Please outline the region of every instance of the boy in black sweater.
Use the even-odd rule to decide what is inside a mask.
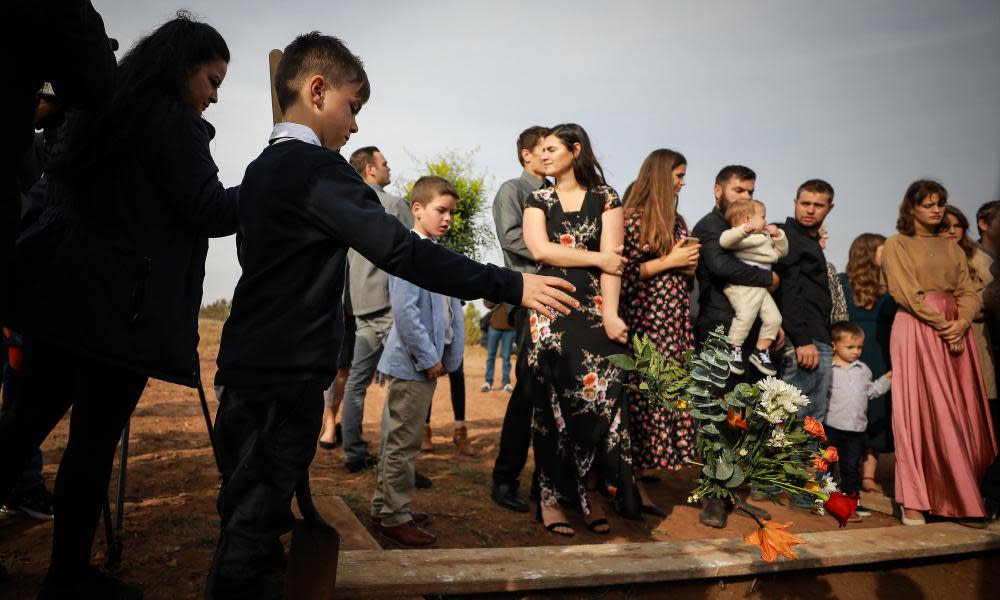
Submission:
[[[358,129],[355,118],[370,94],[369,83],[362,64],[338,39],[315,32],[297,38],[287,47],[275,73],[275,87],[284,122],[274,125],[269,146],[248,167],[240,190],[238,243],[242,274],[235,292],[231,314],[223,329],[215,384],[226,386],[216,418],[216,443],[224,483],[217,503],[221,519],[220,537],[207,584],[206,597],[281,597],[281,590],[266,574],[282,566],[284,557],[279,536],[292,528],[290,501],[296,485],[306,477],[319,435],[324,393],[335,375],[334,366],[343,334],[341,301],[347,249],[352,248],[383,270],[431,291],[467,300],[480,297],[549,312],[554,309],[567,314],[576,301],[559,289],[573,289],[566,281],[479,264],[408,231],[395,217],[386,214],[376,195],[338,151]]]

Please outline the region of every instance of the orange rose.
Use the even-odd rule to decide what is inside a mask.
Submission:
[[[822,456],[815,456],[813,459],[813,468],[818,472],[828,472],[828,463],[824,460]]]
[[[837,449],[833,446],[828,446],[825,450],[822,456],[823,460],[829,463],[838,462],[839,458]]]
[[[764,521],[761,527],[756,531],[746,536],[744,540],[746,544],[761,546],[761,559],[769,563],[775,561],[778,555],[791,559],[795,559],[799,556],[791,549],[792,546],[806,542],[802,539],[785,530],[793,523],[773,524],[769,521]]]
[[[586,374],[583,378],[583,383],[585,387],[591,387],[596,386],[598,379],[598,374],[591,372]]]
[[[825,431],[823,425],[813,417],[807,416],[805,419],[804,430],[819,441],[822,442],[826,441]]]
[[[558,242],[562,245],[573,246],[575,245],[575,239],[573,235],[569,234],[561,234]]]
[[[730,407],[726,421],[726,424],[733,429],[738,429],[748,430],[748,422],[744,417],[742,411],[737,411]]]

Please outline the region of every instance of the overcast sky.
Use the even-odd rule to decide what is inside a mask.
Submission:
[[[714,175],[724,164],[743,163],[758,172],[757,197],[766,203],[771,221],[790,216],[795,189],[802,181],[819,176],[836,188],[835,207],[828,220],[831,237],[827,258],[843,269],[850,241],[861,232],[893,233],[898,206],[907,185],[919,177],[934,177],[949,189],[952,201],[972,219],[977,206],[1000,195],[1000,1],[943,1],[565,2],[325,1],[276,2],[216,0],[199,3],[93,0],[111,36],[120,40],[123,51],[182,7],[216,27],[227,41],[233,58],[217,104],[204,113],[218,131],[211,148],[226,186],[239,184],[246,166],[265,146],[271,123],[267,53],[314,29],[339,37],[364,60],[372,85],[372,97],[358,118],[360,129],[343,153],[368,144],[380,146],[398,180],[418,177],[419,161],[447,150],[477,150],[476,165],[488,178],[490,199],[501,182],[520,174],[514,147],[516,135],[528,125],[574,121],[587,128],[611,185],[622,193],[649,152],[662,146],[678,150],[689,159],[687,186],[680,196],[680,211],[692,225],[711,208]],[[207,267],[204,299],[230,298],[240,272],[232,237],[212,241]],[[486,255],[502,265],[497,247]]]

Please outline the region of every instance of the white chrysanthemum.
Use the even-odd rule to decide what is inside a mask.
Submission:
[[[767,444],[769,447],[780,448],[790,445],[790,442],[787,438],[783,429],[775,428],[772,432]]]
[[[781,423],[789,414],[795,414],[799,408],[808,404],[809,400],[795,387],[779,379],[770,376],[758,382],[758,386],[761,391],[760,409],[758,413],[771,423]]]
[[[839,490],[836,483],[833,479],[832,475],[827,474],[822,481],[822,491],[827,494],[830,494]]]

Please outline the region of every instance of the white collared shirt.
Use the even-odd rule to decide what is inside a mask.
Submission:
[[[318,137],[312,129],[307,126],[298,123],[290,122],[280,122],[273,126],[269,139],[269,144],[283,142],[294,139],[319,146],[322,145]]]

